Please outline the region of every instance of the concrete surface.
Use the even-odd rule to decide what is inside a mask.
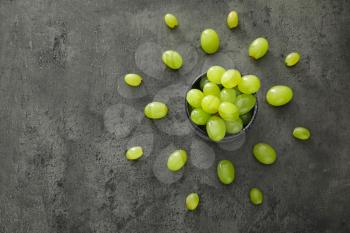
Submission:
[[[349,119],[350,115],[349,46],[349,0],[244,1],[186,1],[76,0],[0,0],[0,233],[37,233],[60,232],[85,233],[94,232],[147,233],[188,232],[209,233],[350,233],[350,180]],[[247,136],[245,145],[236,151],[228,151],[213,144],[208,144],[195,137],[188,127],[183,110],[183,93],[194,77],[213,64],[235,67],[245,73],[252,73],[261,77],[262,87],[259,97],[261,105],[256,123]],[[273,84],[287,84],[293,88],[295,96],[292,104],[278,109],[268,106],[264,101],[264,93]],[[206,56],[199,47],[200,32],[208,26],[217,30],[221,39],[221,50],[217,55]],[[262,141],[273,145],[278,153],[278,162],[271,166],[263,166],[256,162],[251,154],[252,145]],[[170,107],[169,118],[157,122],[144,119],[142,112],[144,105],[154,99],[164,99]],[[215,176],[215,166],[219,159],[229,159],[234,162],[237,171],[235,183],[227,187],[220,184]],[[163,168],[169,152],[176,148],[185,148],[189,154],[189,162],[183,171],[173,174]],[[256,63],[247,57],[247,45],[257,36],[267,36],[272,47],[266,57]],[[179,72],[168,71],[160,62],[160,54],[165,49],[176,49],[183,54],[185,65]],[[145,157],[136,162],[125,161],[124,150],[135,143],[145,147]],[[136,90],[125,86],[121,79],[128,72],[140,73],[144,78],[144,85]],[[194,212],[184,211],[184,199],[187,193],[197,191],[201,197],[200,208]],[[291,137],[292,128],[301,125],[311,129],[312,139],[306,142],[297,141]],[[262,206],[257,207],[250,204],[247,196],[250,188],[256,186],[263,190],[265,199]],[[302,60],[295,68],[285,68],[282,57],[294,50],[301,51]],[[230,31],[225,26],[226,15],[232,8],[239,12],[240,28]],[[168,12],[174,13],[180,21],[180,27],[172,32],[163,25],[162,16]]]

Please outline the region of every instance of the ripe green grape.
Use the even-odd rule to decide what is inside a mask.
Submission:
[[[248,52],[250,57],[251,57],[257,60],[258,59],[264,56],[267,52],[269,48],[269,44],[267,40],[265,38],[261,37],[256,39],[250,44]]]
[[[249,112],[242,115],[240,115],[240,119],[242,120],[244,126],[248,124],[251,120],[253,115],[253,111],[249,111]]]
[[[238,96],[237,95],[235,103],[236,105],[239,109],[239,114],[242,115],[249,112],[255,106],[256,102],[256,98],[254,95],[242,94]]]
[[[230,29],[236,28],[238,25],[238,15],[236,11],[232,11],[228,14],[227,19],[227,24]]]
[[[227,102],[234,103],[236,98],[236,91],[233,89],[231,89],[225,88],[221,90],[220,94],[220,98],[221,102]]]
[[[220,104],[220,99],[216,96],[211,95],[207,95],[202,99],[201,106],[204,111],[210,114],[213,114],[217,112]]]
[[[128,74],[124,76],[124,79],[125,83],[129,85],[130,86],[136,87],[140,85],[142,81],[142,77],[140,75],[136,74]]]
[[[233,121],[238,119],[239,117],[239,110],[237,106],[232,103],[228,102],[222,102],[219,106],[218,110],[220,117],[226,121]]]
[[[207,113],[200,108],[195,108],[197,109],[192,110],[190,117],[192,121],[193,122],[197,125],[206,125],[207,122],[211,115]]]
[[[190,193],[186,198],[186,207],[187,209],[192,211],[196,209],[198,206],[200,199],[198,194],[196,193]]]
[[[272,164],[276,161],[276,157],[277,157],[275,149],[271,146],[265,143],[257,143],[253,148],[253,153],[256,159],[261,163],[267,165]]]
[[[224,120],[217,116],[214,116],[210,117],[206,125],[206,127],[207,133],[210,139],[217,142],[224,138],[226,132],[226,128]]]
[[[260,88],[261,84],[260,85],[260,80],[257,76],[253,75],[246,75],[244,76],[243,76],[241,81],[238,85],[238,87],[239,91],[245,94],[252,94],[257,92]]]
[[[212,54],[216,52],[219,48],[220,42],[218,34],[212,29],[207,29],[203,31],[201,35],[201,47],[205,53],[206,52],[208,54]]]
[[[205,84],[211,82],[206,78],[208,77],[204,77],[202,78],[201,79],[199,85],[201,90],[203,90]]]
[[[165,22],[168,27],[172,29],[176,27],[177,25],[178,27],[178,21],[176,17],[177,16],[172,15],[174,14],[169,14],[169,13],[165,15],[164,18]]]
[[[227,133],[231,134],[235,134],[240,132],[243,128],[243,123],[241,119],[239,118],[234,121],[225,121],[226,131]]]
[[[162,58],[163,63],[168,67],[172,69],[178,69],[182,67],[183,61],[182,56],[177,52],[172,50],[168,50],[163,53]]]
[[[222,160],[218,163],[217,170],[217,174],[219,179],[222,183],[227,185],[232,183],[234,181],[235,177],[235,170],[234,166],[231,161],[227,160]]]
[[[129,148],[126,153],[126,156],[128,160],[136,160],[143,156],[143,151],[142,147],[138,146],[134,146],[136,147]]]
[[[252,188],[250,191],[249,195],[250,199],[250,200],[254,205],[258,205],[262,204],[263,200],[263,195],[260,189],[256,188]]]
[[[199,108],[201,106],[201,102],[204,96],[204,95],[200,90],[196,89],[191,89],[191,90],[187,92],[186,99],[189,104],[193,107],[195,108]]]
[[[284,105],[288,103],[292,100],[293,96],[293,92],[291,88],[287,86],[282,85],[278,85],[272,87],[268,90],[266,95],[266,99],[269,104],[273,106],[280,106]]]
[[[286,66],[290,67],[296,65],[299,61],[301,56],[300,55],[298,52],[293,52],[289,54],[288,54],[285,59],[285,62]]]
[[[229,69],[222,75],[221,80],[221,84],[226,88],[232,88],[238,85],[241,81],[242,80],[241,75],[239,71],[234,69]]]
[[[167,115],[168,109],[166,105],[164,103],[160,102],[154,102],[147,104],[145,108],[144,107],[144,112],[145,116],[151,119],[159,119],[164,117]]]
[[[177,150],[170,154],[170,155],[167,162],[167,166],[170,171],[177,171],[179,170],[186,164],[187,160],[187,154],[185,150]]]
[[[207,72],[207,76],[208,80],[216,84],[221,84],[221,79],[226,70],[223,67],[219,66],[213,66],[209,68]]]
[[[208,95],[220,96],[220,88],[215,83],[209,82],[204,85],[203,92],[205,96]]]
[[[293,136],[298,139],[301,140],[307,140],[309,139],[311,135],[310,131],[306,128],[302,127],[296,127],[293,131]]]

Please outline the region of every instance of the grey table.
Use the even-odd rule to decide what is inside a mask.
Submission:
[[[152,1],[102,0],[96,1],[0,0],[0,233],[94,232],[147,233],[187,232],[214,233],[279,233],[341,233],[350,232],[350,179],[349,120],[350,114],[349,47],[349,0],[254,1]],[[194,78],[212,64],[239,69],[242,73],[259,75],[263,84],[259,95],[260,107],[257,119],[241,148],[231,151],[200,140],[191,132],[184,114],[183,93]],[[295,96],[290,105],[277,109],[265,104],[264,96],[268,88],[276,84],[286,84],[293,88]],[[204,55],[199,46],[200,32],[206,28],[214,28],[221,37],[221,51],[213,56]],[[252,146],[258,142],[266,142],[275,147],[278,153],[278,162],[271,166],[260,165],[252,156]],[[189,160],[184,170],[176,174],[170,173],[163,167],[169,152],[177,148],[185,148],[189,154]],[[143,107],[154,99],[168,102],[170,114],[166,119],[154,122],[143,117]],[[222,159],[230,159],[236,165],[236,179],[234,184],[224,187],[216,178],[216,163]],[[160,53],[166,49],[176,49],[184,56],[185,66],[178,72],[169,71],[160,63]],[[247,47],[252,40],[260,36],[268,37],[271,46],[268,55],[259,61],[254,61],[247,56]],[[127,147],[135,144],[144,145],[146,155],[138,162],[125,161],[124,152]],[[143,86],[136,90],[128,87],[122,82],[123,75],[130,72],[140,73],[144,79]],[[184,209],[184,200],[187,194],[194,191],[200,193],[201,201],[198,211],[189,212]],[[301,125],[310,128],[313,138],[306,142],[297,141],[291,135],[292,128]],[[249,202],[248,194],[250,187],[260,187],[265,194],[263,206],[254,206]],[[302,52],[301,62],[295,68],[288,68],[283,64],[284,56],[294,50]],[[227,13],[233,8],[240,14],[240,28],[230,31],[225,23]],[[165,27],[162,17],[167,12],[175,13],[180,22],[180,27],[172,31]]]

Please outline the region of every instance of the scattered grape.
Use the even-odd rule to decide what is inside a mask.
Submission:
[[[178,21],[176,17],[177,16],[172,15],[174,14],[169,14],[169,13],[165,15],[164,18],[165,22],[168,27],[172,29],[178,26]]]
[[[261,163],[266,165],[273,164],[276,160],[276,152],[273,147],[265,143],[257,143],[253,148],[253,153],[256,159]]]
[[[265,38],[261,37],[256,39],[250,44],[249,49],[249,56],[257,60],[258,59],[264,56],[267,52],[269,48],[269,44],[267,40]]]
[[[145,116],[151,119],[159,119],[164,117],[167,115],[168,109],[166,105],[164,103],[160,102],[154,102],[147,104],[145,108],[144,107],[144,112]]]
[[[288,103],[292,100],[293,96],[293,92],[291,88],[287,86],[279,85],[275,86],[274,86],[269,89],[266,95],[266,99],[269,104],[273,106],[280,106],[284,105]]]
[[[234,181],[235,177],[235,169],[233,164],[228,160],[222,160],[218,163],[217,170],[217,174],[219,179],[222,183],[227,185],[232,183]]]
[[[126,155],[127,159],[130,160],[136,160],[143,156],[143,151],[142,147],[138,146],[134,146],[136,147],[133,147],[127,150]]]
[[[167,166],[169,170],[173,171],[177,171],[179,170],[186,164],[187,160],[187,154],[185,150],[177,150],[170,154],[170,155],[167,162]]]
[[[130,86],[136,87],[140,85],[142,81],[142,77],[140,75],[136,74],[128,74],[124,76],[124,79],[125,83],[129,85]]]
[[[302,127],[296,127],[293,131],[293,136],[298,139],[303,140],[307,140],[309,139],[311,135],[310,131],[306,128]]]
[[[288,54],[285,59],[285,62],[286,66],[290,67],[295,65],[299,62],[300,58],[300,54],[297,52],[293,52],[289,54]]]
[[[252,188],[250,191],[249,195],[250,197],[251,202],[255,205],[259,205],[262,204],[263,200],[263,195],[260,189],[256,188]]]
[[[162,58],[163,63],[168,67],[172,69],[177,69],[181,68],[182,64],[183,64],[183,60],[181,55],[177,52],[172,50],[168,50],[163,53]]]
[[[196,193],[190,193],[186,198],[186,207],[187,209],[192,211],[196,209],[198,207],[199,201],[200,199],[198,194]]]
[[[227,24],[230,29],[236,28],[238,25],[238,15],[236,11],[232,11],[228,14],[227,19]]]
[[[216,52],[219,48],[220,42],[218,34],[212,29],[207,29],[203,31],[201,35],[201,46],[204,52],[205,52],[208,54],[212,54]]]

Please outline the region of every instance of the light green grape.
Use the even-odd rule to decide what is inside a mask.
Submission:
[[[186,99],[187,101],[191,106],[195,108],[199,108],[201,106],[201,102],[204,96],[204,95],[201,90],[195,89],[191,89],[191,90],[187,92]]]
[[[258,59],[264,56],[267,52],[269,48],[269,44],[268,42],[265,38],[261,37],[256,39],[250,44],[248,52],[250,57],[255,58],[253,59]]]
[[[226,88],[232,88],[238,85],[241,81],[242,80],[241,75],[239,71],[234,69],[229,69],[222,75],[221,80],[221,84]]]
[[[223,67],[219,66],[213,66],[209,68],[207,72],[207,76],[208,80],[216,84],[221,84],[221,78],[223,74],[224,74],[226,70]]]
[[[177,25],[178,27],[178,21],[176,17],[177,16],[172,15],[174,14],[169,14],[169,13],[165,15],[164,18],[165,22],[168,27],[172,29],[176,27]]]
[[[207,95],[202,99],[201,106],[204,111],[210,114],[213,114],[217,112],[220,104],[220,99],[216,96],[211,95]]]
[[[220,141],[223,137],[224,138],[226,132],[226,128],[224,120],[217,116],[214,116],[210,117],[206,125],[206,127],[207,133],[210,139],[216,142]]]
[[[286,66],[290,67],[296,65],[299,61],[301,56],[300,55],[298,52],[293,52],[289,54],[288,54],[285,59],[285,62]]]
[[[257,143],[253,148],[253,154],[256,159],[261,163],[267,165],[273,164],[276,160],[276,156],[277,157],[275,149],[271,146],[265,143]]]
[[[201,79],[199,85],[201,90],[203,90],[205,84],[211,82],[206,78],[208,77],[204,77],[202,78]]]
[[[140,75],[136,74],[128,74],[124,76],[124,79],[125,83],[129,85],[130,86],[136,87],[140,85],[142,81],[142,77]]]
[[[233,121],[238,119],[239,117],[239,110],[237,106],[232,103],[228,102],[222,102],[219,106],[218,110],[220,117],[226,121]]]
[[[200,199],[198,194],[196,193],[190,193],[186,198],[186,208],[191,211],[195,210],[198,207]]]
[[[197,125],[206,125],[207,122],[211,115],[207,113],[200,108],[195,108],[197,109],[192,110],[190,117],[191,120]]]
[[[260,85],[260,80],[257,76],[253,75],[246,75],[244,76],[243,76],[241,81],[238,85],[238,87],[239,91],[245,94],[252,94],[257,92],[260,88],[261,84]]]
[[[126,153],[126,158],[129,160],[136,160],[143,156],[143,151],[142,147],[138,146],[134,146],[136,147],[129,148]]]
[[[310,138],[311,134],[309,130],[309,129],[302,127],[296,127],[293,131],[293,136],[298,139],[301,140],[308,140]]]
[[[231,161],[227,160],[222,160],[218,163],[217,170],[217,174],[219,179],[222,183],[227,185],[230,184],[234,181],[235,177],[235,168]]]
[[[250,112],[240,115],[240,119],[242,120],[244,126],[248,124],[251,120],[253,115],[253,112],[252,111],[248,111]]]
[[[160,102],[154,102],[147,104],[145,108],[144,107],[144,112],[145,116],[151,119],[159,119],[164,117],[167,115],[168,109],[166,105],[164,103]]]
[[[238,15],[236,11],[232,11],[228,14],[227,19],[227,24],[230,29],[236,28],[238,25]]]
[[[282,85],[278,85],[272,87],[268,90],[266,95],[266,99],[269,104],[273,106],[280,106],[284,105],[288,103],[292,100],[293,96],[293,92],[291,88],[287,86]]]
[[[242,115],[249,112],[255,106],[256,102],[256,98],[254,95],[242,94],[236,97],[235,105],[239,108],[239,114]]]
[[[182,67],[183,61],[182,56],[177,52],[172,50],[168,50],[163,53],[162,58],[163,63],[168,67],[172,69],[178,69]]]
[[[179,170],[186,164],[187,160],[187,154],[185,150],[177,150],[170,154],[170,155],[167,162],[167,166],[170,171],[174,171],[174,172]]]
[[[215,83],[209,82],[205,84],[203,89],[203,93],[205,96],[208,95],[213,95],[219,97],[220,95],[220,88]]]
[[[219,48],[220,44],[220,40],[218,34],[212,29],[207,29],[203,31],[201,35],[201,47],[205,53],[206,52],[208,54],[212,54],[216,52]]]
[[[234,103],[236,98],[236,91],[233,89],[231,89],[225,88],[221,90],[220,94],[220,98],[221,102],[227,102]]]
[[[254,205],[258,205],[262,204],[263,200],[263,195],[260,189],[256,188],[252,188],[250,191],[249,195],[250,199],[250,200]]]
[[[226,131],[227,133],[231,134],[235,134],[240,132],[243,128],[243,123],[241,119],[239,118],[234,121],[225,121]]]

